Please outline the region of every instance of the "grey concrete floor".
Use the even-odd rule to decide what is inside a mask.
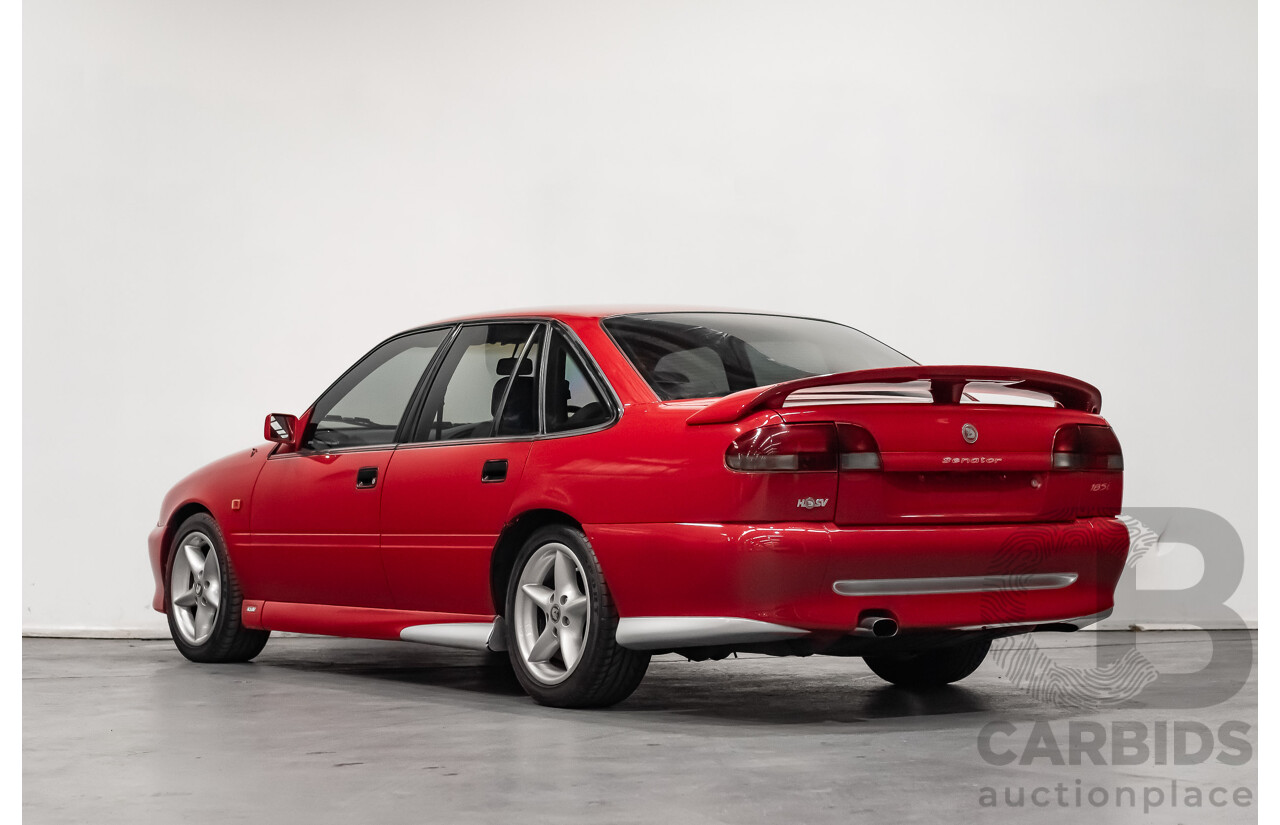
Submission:
[[[1113,708],[1084,711],[1037,699],[1017,687],[992,658],[962,685],[921,694],[884,685],[858,659],[749,657],[696,664],[669,656],[655,659],[641,688],[626,702],[609,710],[567,711],[540,707],[524,696],[506,669],[478,655],[407,644],[297,637],[274,638],[254,664],[200,667],[184,661],[168,641],[24,640],[24,818],[27,823],[270,822],[430,823],[504,822],[687,823],[953,822],[957,819],[1008,822],[1256,822],[1257,760],[1230,767],[1211,757],[1199,764],[1057,765],[1043,754],[1028,765],[992,766],[978,752],[979,733],[987,722],[1012,722],[1020,733],[993,740],[1000,750],[1024,751],[1034,721],[1046,721],[1066,754],[1069,722],[1139,723],[1197,721],[1214,731],[1232,719],[1251,726],[1245,737],[1257,753],[1257,668],[1240,691],[1208,708],[1189,707],[1255,659],[1256,632],[1213,633],[1219,657],[1211,668],[1166,689],[1163,677],[1140,697]],[[1194,671],[1209,661],[1209,633],[1042,635],[1037,643],[1061,666],[1086,668],[1096,662],[1094,648],[1133,641],[1162,674]],[[1180,787],[1251,789],[1254,807],[1167,804],[1142,813],[1144,787],[1161,787],[1167,797],[1174,779]],[[1138,807],[1073,805],[1077,779],[1081,789],[1135,787]],[[1046,786],[1046,807],[981,806],[983,788],[1030,792]],[[1066,787],[1065,807],[1052,788]]]

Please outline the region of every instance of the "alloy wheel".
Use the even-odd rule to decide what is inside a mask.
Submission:
[[[558,542],[551,542],[541,546],[532,554],[520,573],[518,590],[515,595],[513,626],[516,647],[530,674],[546,685],[558,684],[570,676],[581,661],[590,630],[590,604],[584,571],[575,554],[565,545]]]
[[[222,600],[220,566],[217,552],[211,539],[205,533],[197,531],[185,536],[174,557],[170,579],[170,604],[175,626],[183,641],[190,645],[199,646],[208,641],[213,632]]]

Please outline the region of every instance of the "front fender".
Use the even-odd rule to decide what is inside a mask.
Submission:
[[[248,533],[253,488],[259,473],[275,445],[268,444],[247,450],[242,450],[210,463],[192,473],[177,483],[164,497],[158,522],[148,536],[148,553],[155,586],[152,605],[157,612],[165,611],[165,587],[164,576],[168,550],[176,530],[190,514],[202,511],[209,512],[217,522],[227,543],[227,552],[234,559],[235,549],[241,536]]]

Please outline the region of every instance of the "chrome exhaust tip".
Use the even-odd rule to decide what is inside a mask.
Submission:
[[[875,614],[862,617],[855,631],[855,635],[879,638],[889,638],[894,636],[898,633],[899,627],[897,620],[882,614]]]

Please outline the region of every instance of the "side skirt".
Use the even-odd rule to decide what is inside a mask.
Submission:
[[[501,616],[441,613],[374,608],[246,600],[241,608],[244,627],[281,631],[354,638],[409,641],[472,650],[502,651],[506,649],[506,639]]]

